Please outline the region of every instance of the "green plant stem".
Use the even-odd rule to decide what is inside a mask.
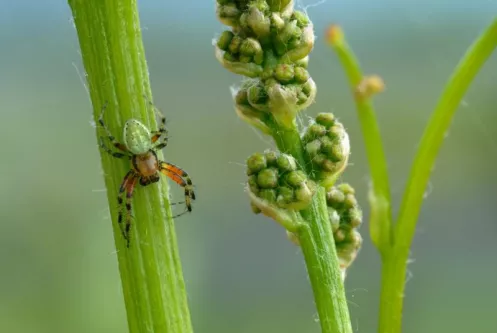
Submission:
[[[126,243],[116,222],[118,213],[117,192],[125,174],[130,168],[129,161],[116,159],[101,151],[101,158],[111,215],[113,223],[113,228],[129,328],[130,333],[158,332],[163,333],[191,333],[192,329],[174,228],[168,196],[168,186],[165,180],[145,188],[138,187],[132,200],[133,212],[130,249],[126,248]],[[130,118],[137,118],[150,128],[157,128],[154,111],[148,108],[144,95],[151,96],[148,72],[141,36],[136,0],[69,0],[78,34],[84,66],[86,71],[95,121],[99,117],[103,104],[107,101],[108,105],[105,115],[105,121],[118,140],[120,140],[124,122]],[[106,136],[101,128],[97,128],[97,136]]]
[[[327,208],[324,188],[318,186],[317,192],[314,196],[311,206],[300,212],[307,222],[298,231],[299,242],[303,253],[314,296],[315,303],[319,316],[322,333],[351,333],[352,330],[348,308],[336,250]],[[279,128],[274,122],[270,124],[273,131],[273,137],[280,151],[292,155],[305,170],[310,164],[306,161],[299,133],[296,128],[290,129]],[[312,170],[306,169],[307,175]]]
[[[334,26],[329,29],[334,30],[335,38],[330,38],[330,44],[335,51],[347,76],[351,90],[356,97],[354,98],[362,132],[372,180],[372,188],[369,195],[371,208],[370,229],[371,237],[374,243],[383,255],[388,250],[392,243],[392,226],[391,199],[389,182],[387,164],[379,128],[371,98],[358,98],[355,94],[356,89],[363,79],[363,75],[358,61],[352,50],[347,43],[342,31],[338,26]]]
[[[409,252],[423,200],[424,192],[430,176],[435,160],[453,116],[473,79],[497,46],[497,18],[491,24],[472,45],[459,63],[448,82],[430,119],[421,140],[417,154],[413,163],[395,229],[395,243],[390,255],[385,258],[382,283],[379,331],[383,333],[396,333],[401,331],[402,299],[404,293],[405,275]]]

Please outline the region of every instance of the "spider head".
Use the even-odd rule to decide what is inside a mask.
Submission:
[[[135,119],[130,119],[125,122],[123,137],[125,144],[128,150],[133,154],[138,155],[143,154],[147,152],[152,148],[151,135],[150,131],[144,124],[139,121]]]

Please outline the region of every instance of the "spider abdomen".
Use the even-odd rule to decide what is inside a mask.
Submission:
[[[133,163],[137,171],[141,176],[145,177],[149,177],[155,175],[159,170],[159,164],[156,155],[151,151],[144,154],[136,155],[133,158]]]
[[[130,152],[136,155],[146,154],[152,147],[151,138],[151,134],[148,128],[144,124],[139,121],[135,119],[129,119],[125,124],[123,134],[124,141],[127,148]]]

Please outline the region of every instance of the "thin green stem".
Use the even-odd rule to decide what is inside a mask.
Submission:
[[[384,258],[384,268],[383,272],[379,330],[382,333],[396,333],[401,331],[402,301],[405,285],[405,275],[409,252],[423,200],[423,195],[431,173],[435,160],[453,116],[473,79],[497,46],[497,20],[496,18],[469,49],[456,68],[439,100],[426,128],[413,164],[403,199],[395,230],[395,243],[389,255]]]
[[[348,308],[336,250],[327,208],[324,188],[319,186],[311,205],[308,209],[301,211],[302,215],[307,222],[301,226],[298,232],[299,241],[305,260],[308,273],[313,291],[314,298],[320,321],[322,333],[351,333],[352,330]],[[299,133],[296,128],[290,129],[283,129],[271,122],[274,139],[280,151],[292,155],[309,175],[310,173],[310,164],[306,161]]]
[[[359,85],[363,79],[363,75],[358,61],[352,50],[349,46],[340,27],[336,26],[331,26],[328,32],[328,41],[335,51],[347,76],[351,90],[353,93],[358,116],[360,123],[369,164],[372,182],[372,188],[370,193],[371,215],[370,228],[371,238],[382,254],[385,253],[392,244],[391,225],[392,221],[391,204],[391,199],[387,165],[378,123],[376,119],[375,111],[372,102],[370,98],[359,98],[355,93]]]
[[[395,231],[397,247],[409,247],[413,237],[425,190],[436,158],[452,120],[453,116],[473,79],[497,46],[497,19],[495,19],[482,35],[474,42],[456,68],[452,76],[449,80],[429,121],[424,133],[411,169],[408,183],[405,191],[398,218],[398,222]]]
[[[130,166],[128,160],[118,160],[101,151],[101,157],[113,225],[114,235],[126,309],[129,329],[131,333],[159,332],[180,333],[190,333],[192,330],[181,266],[176,242],[176,238],[168,196],[168,187],[166,181],[143,188],[138,188],[132,200],[133,210],[133,222],[131,232],[131,245],[128,249],[117,224],[117,191],[124,176]],[[69,0],[79,40],[93,107],[94,120],[98,119],[104,102],[108,102],[105,121],[118,140],[121,138],[122,126],[127,119],[137,118],[150,128],[157,128],[154,111],[147,107],[147,103],[143,95],[151,96],[148,72],[141,36],[136,0]],[[106,136],[101,128],[97,128],[97,137]]]

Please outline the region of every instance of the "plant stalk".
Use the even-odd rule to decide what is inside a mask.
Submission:
[[[468,50],[455,69],[444,90],[424,132],[417,154],[414,160],[395,229],[394,238],[395,242],[388,256],[383,258],[384,263],[382,282],[382,297],[380,311],[379,333],[396,333],[401,332],[402,303],[405,285],[405,275],[409,252],[423,200],[424,193],[437,156],[453,117],[456,111],[474,78],[491,55],[497,46],[497,19],[495,19],[488,28],[482,33]]]
[[[159,183],[144,187],[138,186],[131,201],[133,212],[130,248],[126,248],[126,243],[117,224],[118,207],[117,202],[117,192],[126,173],[131,167],[128,160],[114,158],[101,150],[101,158],[111,215],[120,273],[130,333],[191,333],[192,329],[187,302],[185,287],[168,196],[169,191],[167,183],[163,178]],[[118,141],[122,141],[121,134],[124,123],[127,119],[134,118],[139,120],[152,130],[157,128],[154,112],[148,105],[144,95],[151,99],[151,93],[147,67],[141,35],[139,18],[136,0],[69,0],[79,41],[93,108],[94,119],[98,120],[104,103],[108,104],[104,119],[107,125]],[[101,128],[97,128],[97,137],[107,139],[105,133]],[[163,158],[160,152],[157,157]]]
[[[314,296],[314,299],[319,316],[322,333],[352,333],[352,329],[346,297],[331,226],[329,219],[324,188],[318,185],[318,189],[309,208],[300,212],[306,221],[300,228],[298,232],[299,241],[304,257]],[[280,151],[292,155],[309,175],[311,171],[308,162],[305,157],[299,132],[296,128],[290,129],[282,129],[272,122],[273,137]]]

